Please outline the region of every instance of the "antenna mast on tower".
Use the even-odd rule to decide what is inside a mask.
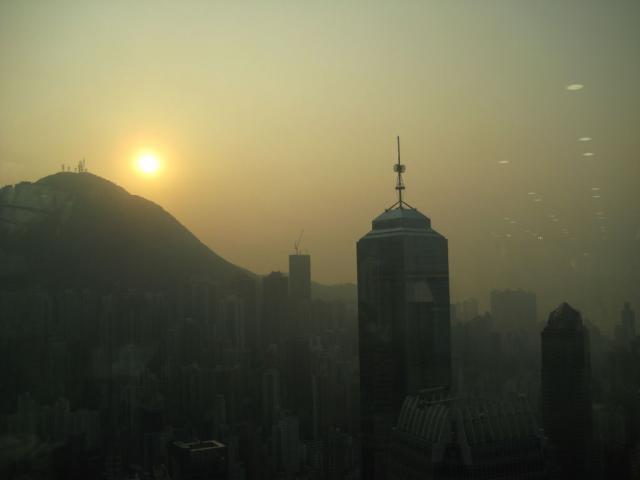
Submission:
[[[400,138],[401,137],[397,136],[397,162],[394,166],[394,170],[397,174],[397,180],[395,189],[397,190],[398,194],[398,201],[386,210],[390,210],[397,206],[400,209],[407,207],[415,210],[415,208],[410,206],[408,203],[403,200],[403,191],[405,188],[403,180],[402,175],[406,170],[405,164],[401,164],[400,147]]]
[[[397,135],[397,163],[394,167],[394,171],[397,172],[397,180],[396,189],[398,193],[398,204],[399,208],[403,208],[403,204],[402,193],[405,188],[402,177],[402,173],[406,171],[405,165],[401,164],[400,159],[400,139]]]
[[[294,247],[295,255],[300,255],[300,251],[299,247],[304,233],[304,229],[303,229],[300,234],[298,238],[294,243]]]

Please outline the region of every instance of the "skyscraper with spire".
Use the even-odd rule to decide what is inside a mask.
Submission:
[[[396,189],[399,200],[372,221],[372,230],[359,240],[357,246],[358,308],[361,389],[362,447],[362,479],[385,479],[385,454],[391,431],[405,397],[424,389],[438,387],[448,388],[451,383],[450,319],[448,252],[447,239],[431,228],[431,220],[406,202],[402,196],[405,188],[402,176],[406,168],[400,161],[400,145],[398,137],[398,160],[394,167],[397,177]]]

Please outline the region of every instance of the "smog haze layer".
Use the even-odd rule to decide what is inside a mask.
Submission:
[[[395,201],[393,165],[396,160],[395,135],[401,135],[407,201],[431,218],[434,227],[449,239],[453,301],[474,295],[485,304],[492,288],[524,288],[539,293],[543,313],[565,299],[607,325],[624,300],[640,303],[640,160],[639,31],[640,3],[632,1],[467,1],[451,2],[67,2],[2,2],[0,11],[0,184],[34,181],[85,158],[89,170],[163,206],[222,257],[258,273],[287,269],[287,257],[302,228],[305,232],[301,248],[311,253],[314,280],[326,283],[355,282],[355,242],[370,229],[370,221]]]

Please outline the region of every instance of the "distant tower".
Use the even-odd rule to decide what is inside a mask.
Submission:
[[[581,478],[586,473],[588,454],[592,433],[592,412],[590,386],[590,358],[589,333],[583,323],[580,313],[564,302],[549,315],[548,322],[541,335],[542,362],[541,369],[542,407],[543,426],[561,474],[563,478]]]
[[[295,253],[289,256],[289,290],[290,298],[295,302],[302,300],[310,300],[311,296],[311,280],[310,255],[301,253],[299,246],[304,232],[303,230],[294,246]]]
[[[431,228],[431,220],[403,200],[404,183],[402,177],[405,167],[400,162],[400,146],[398,137],[398,161],[396,165],[398,201],[372,221],[372,230],[359,240],[357,246],[358,308],[361,387],[362,451],[362,479],[385,479],[385,457],[392,426],[395,422],[405,397],[428,387],[449,386],[451,382],[450,311],[448,254],[447,239]]]

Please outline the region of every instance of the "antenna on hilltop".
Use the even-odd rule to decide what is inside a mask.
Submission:
[[[408,204],[408,203],[403,200],[403,191],[405,188],[403,180],[402,175],[406,170],[405,164],[401,164],[400,145],[400,138],[401,137],[397,136],[397,162],[394,166],[394,170],[397,174],[397,180],[395,189],[397,190],[398,194],[398,201],[386,210],[390,210],[397,206],[399,209],[403,209],[405,206],[411,209],[416,209]]]
[[[303,229],[300,234],[298,238],[294,243],[294,250],[296,255],[300,255],[300,249],[299,247],[304,233],[304,229]]]

